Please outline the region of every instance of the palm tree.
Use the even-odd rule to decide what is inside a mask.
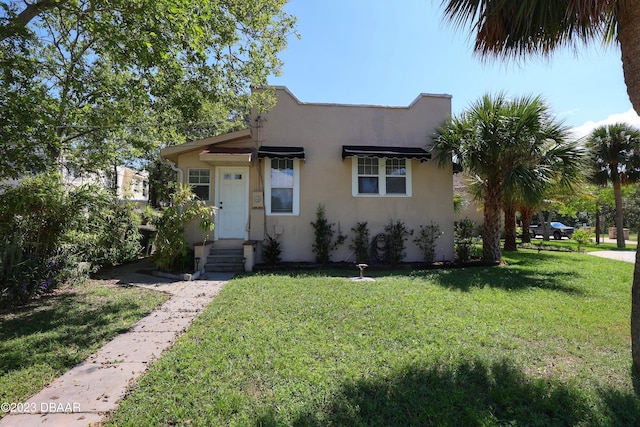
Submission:
[[[625,240],[623,232],[622,185],[638,182],[640,178],[640,130],[623,123],[617,123],[609,125],[601,126],[593,130],[588,139],[588,145],[592,152],[591,160],[593,168],[592,180],[596,185],[607,186],[610,182],[613,186],[616,214],[617,245],[619,249],[625,247]]]
[[[479,181],[484,205],[483,240],[483,259],[487,261],[500,261],[500,215],[505,202],[517,191],[540,195],[547,183],[557,178],[557,169],[554,165],[572,150],[564,142],[569,130],[551,116],[549,106],[539,97],[527,96],[510,100],[503,93],[496,96],[485,95],[473,104],[458,117],[453,117],[438,130],[434,143],[438,163],[443,166],[453,159],[462,169]]]
[[[442,0],[445,10],[445,17],[451,22],[460,26],[470,24],[476,34],[475,51],[482,55],[509,58],[519,58],[531,53],[547,55],[559,46],[568,45],[576,46],[578,41],[586,43],[603,42],[610,44],[619,44],[627,92],[635,110],[640,112],[640,0],[525,0],[508,2],[503,0]],[[632,356],[634,368],[640,373],[640,244],[637,249],[632,292],[631,334],[632,342]]]
[[[640,112],[640,0],[527,0],[515,1],[493,0],[442,0],[446,20],[458,26],[469,26],[475,34],[475,43],[474,50],[482,56],[491,56],[509,59],[523,57],[529,54],[548,55],[558,47],[565,46],[577,47],[581,43],[593,43],[618,44],[621,49],[621,56],[628,95],[635,110]]]

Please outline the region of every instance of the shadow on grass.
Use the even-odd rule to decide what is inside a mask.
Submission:
[[[602,404],[594,406],[590,398],[580,390],[552,381],[530,378],[505,360],[489,366],[482,362],[466,362],[453,366],[424,369],[418,368],[408,368],[392,376],[346,383],[338,393],[319,412],[317,407],[298,416],[293,422],[294,426],[385,426],[532,425],[546,426],[555,425],[637,425],[640,420],[640,401],[633,395],[628,395],[618,392],[601,392]],[[255,425],[278,425],[276,413],[268,411],[260,416]]]
[[[517,291],[535,288],[563,292],[575,295],[581,295],[585,293],[581,288],[571,285],[571,280],[579,274],[580,268],[578,264],[589,260],[571,260],[572,269],[564,271],[553,266],[553,262],[557,261],[557,255],[541,253],[530,253],[510,253],[508,257],[509,261],[507,265],[491,267],[457,269],[451,270],[434,270],[413,272],[412,277],[428,279],[441,286],[466,291],[475,288],[482,288],[486,287]]]
[[[134,301],[123,300],[112,302],[92,303],[83,301],[81,294],[66,293],[48,297],[18,311],[6,320],[0,320],[0,373],[7,373],[13,370],[41,364],[45,364],[56,370],[71,368],[83,360],[86,355],[83,351],[101,341],[126,331],[128,329],[115,326],[119,319],[130,317],[133,312],[139,310],[140,306]]]

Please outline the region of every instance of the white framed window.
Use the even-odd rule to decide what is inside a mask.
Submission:
[[[284,159],[274,158],[272,159],[265,159],[265,206],[267,215],[299,215],[299,189],[300,163],[299,159]]]
[[[204,169],[206,168],[198,169],[188,169],[188,183],[199,200],[208,201],[210,200],[210,194],[211,174],[210,169]]]
[[[352,157],[352,195],[355,197],[380,196],[391,197],[410,197],[412,194],[411,177],[411,159],[363,157]]]

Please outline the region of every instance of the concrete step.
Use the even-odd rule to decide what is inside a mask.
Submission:
[[[240,272],[244,271],[244,262],[240,263],[229,263],[207,264],[205,266],[205,271],[210,272]]]
[[[242,248],[220,248],[212,247],[210,253],[207,257],[205,268],[206,271],[213,271],[226,272],[230,271],[237,272],[244,271],[244,253]]]

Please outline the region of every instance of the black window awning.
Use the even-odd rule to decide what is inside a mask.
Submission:
[[[305,159],[304,147],[294,147],[272,146],[261,146],[258,151],[258,158],[274,158],[297,159]]]
[[[375,157],[380,158],[384,157],[391,158],[417,159],[423,162],[431,159],[431,154],[424,149],[419,147],[406,147],[384,146],[371,146],[349,145],[344,145],[342,149],[342,159],[349,157],[359,156],[364,157]]]

